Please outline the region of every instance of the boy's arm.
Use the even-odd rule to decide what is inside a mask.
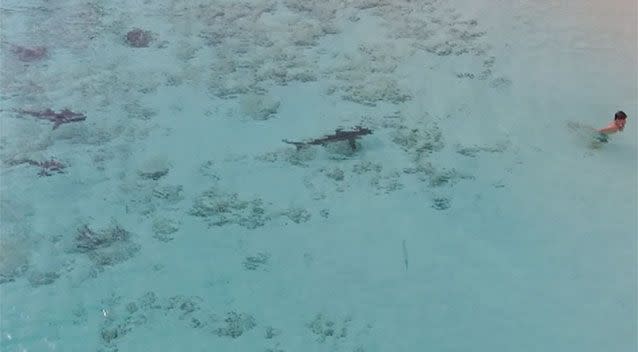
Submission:
[[[610,125],[606,127],[601,129],[598,129],[598,132],[605,133],[612,133],[617,132],[617,127],[614,125]]]

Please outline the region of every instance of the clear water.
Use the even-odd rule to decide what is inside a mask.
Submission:
[[[21,1],[2,1],[1,124],[0,351],[557,351],[635,351],[637,347],[638,190],[637,171],[638,57],[635,1],[373,1]],[[359,125],[374,131],[360,138],[355,151],[343,142],[297,149],[281,140],[306,141]],[[605,126],[619,108],[629,115],[626,129],[604,145],[593,145],[588,128]],[[86,120],[54,125],[39,113],[48,108],[85,114]],[[125,38],[134,27],[151,33],[147,47],[133,47]],[[64,164],[63,174],[40,163],[52,159]],[[45,57],[37,57],[37,46],[47,47]]]

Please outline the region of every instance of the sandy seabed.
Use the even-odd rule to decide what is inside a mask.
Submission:
[[[0,351],[259,351],[263,352],[500,351],[636,351],[638,324],[638,150],[638,63],[637,4],[631,0],[559,2],[366,0],[250,1],[7,1],[2,2],[0,61]],[[626,130],[594,148],[585,126],[600,127],[608,123],[617,109],[629,114]],[[359,127],[372,131],[349,139],[334,137]]]

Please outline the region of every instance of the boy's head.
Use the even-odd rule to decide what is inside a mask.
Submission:
[[[619,111],[615,113],[614,119],[614,123],[618,128],[621,132],[623,130],[626,122],[627,115],[623,111]]]
[[[627,116],[624,111],[619,111],[615,113],[614,120],[624,120],[628,117]]]

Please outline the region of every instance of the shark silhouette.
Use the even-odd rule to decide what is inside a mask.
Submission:
[[[345,130],[341,128],[336,129],[334,134],[328,135],[318,138],[307,141],[298,142],[286,140],[284,138],[283,142],[294,145],[298,150],[304,147],[311,145],[320,145],[325,146],[330,143],[342,141],[347,141],[352,149],[356,151],[356,139],[358,139],[365,135],[369,135],[372,134],[372,130],[361,126],[355,126],[355,128],[351,130]]]

